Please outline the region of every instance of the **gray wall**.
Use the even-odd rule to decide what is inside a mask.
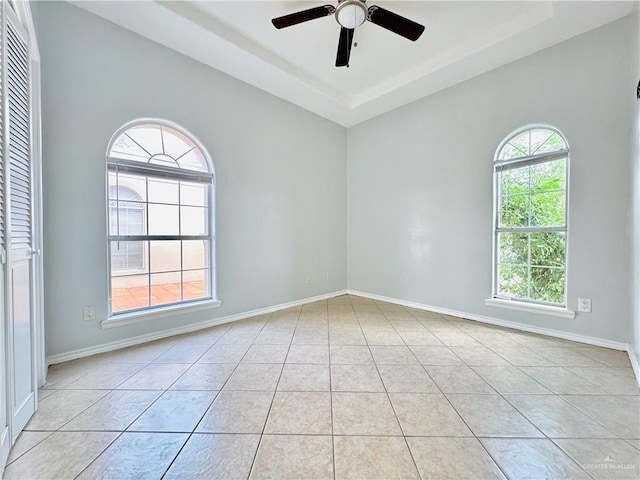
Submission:
[[[300,299],[346,288],[346,133],[345,129],[66,3],[34,2],[33,7],[42,62],[44,197],[45,312],[47,356],[164,329]],[[139,117],[160,117],[179,123],[194,134],[208,149],[215,164],[217,180],[217,264],[218,296],[224,301],[221,308],[105,330],[98,323],[107,316],[107,269],[105,191],[105,153],[109,137],[124,123]],[[81,307],[92,304],[97,306],[97,322],[84,322]],[[313,283],[307,286],[306,275],[312,275]]]
[[[630,342],[632,327],[629,283],[630,245],[629,213],[631,202],[629,122],[635,103],[633,95],[638,78],[630,60],[638,48],[631,18],[625,18],[396,110],[348,130],[348,282],[350,289],[511,321],[622,342]],[[484,306],[484,300],[491,296],[492,206],[492,161],[497,145],[514,129],[537,122],[559,127],[570,143],[571,153],[568,282],[568,306],[576,310],[578,297],[591,297],[594,312],[569,320]]]
[[[635,103],[636,108],[632,110],[630,137],[632,157],[633,204],[632,213],[632,268],[630,269],[631,279],[629,283],[631,290],[633,325],[632,337],[630,341],[638,364],[640,365],[640,98]],[[632,71],[635,72],[635,81],[640,83],[640,14],[636,14],[633,20],[635,24],[635,43],[638,47],[631,58]]]

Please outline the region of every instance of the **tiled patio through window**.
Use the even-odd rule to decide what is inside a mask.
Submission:
[[[168,283],[151,286],[151,296],[147,286],[143,286],[124,288],[114,288],[111,293],[112,297],[112,306],[113,312],[120,312],[140,308],[148,307],[150,301],[152,306],[156,306],[190,300],[200,299],[206,297],[207,293],[205,282],[199,281],[184,281],[184,296],[181,300],[181,283]]]
[[[626,353],[492,326],[462,319],[349,296],[341,297],[50,367],[37,412],[12,450],[5,479],[113,478],[202,479],[224,478],[355,479],[396,478],[509,479],[637,479],[640,473],[640,396]]]

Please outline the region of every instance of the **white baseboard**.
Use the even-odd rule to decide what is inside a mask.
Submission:
[[[629,355],[632,368],[634,372],[638,386],[640,387],[640,365],[638,362],[638,358],[632,346],[630,344],[629,347],[627,351]]]
[[[587,336],[529,325],[476,314],[412,302],[353,290],[348,290],[348,294],[385,302],[409,307],[458,317],[513,329],[540,334],[572,341],[608,348],[624,351],[629,351],[629,344],[610,340]]]
[[[47,365],[52,365],[132,346],[177,335],[192,332],[211,327],[244,319],[256,316],[275,312],[298,306],[347,294],[347,290],[341,290],[325,294],[316,296],[272,306],[227,316],[152,333],[103,344],[95,346],[54,355],[47,357]]]

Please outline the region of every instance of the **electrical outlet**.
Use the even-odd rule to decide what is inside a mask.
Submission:
[[[326,280],[329,281],[330,281],[331,277],[331,274],[330,273],[326,273]]]
[[[578,301],[578,311],[581,312],[589,313],[592,311],[591,304],[591,299],[589,298],[579,298]]]
[[[310,285],[312,284],[312,280],[310,275],[307,275],[306,278],[306,283]]]
[[[85,321],[90,321],[95,320],[96,316],[95,306],[94,305],[90,305],[88,306],[84,306],[83,311],[83,317]]]

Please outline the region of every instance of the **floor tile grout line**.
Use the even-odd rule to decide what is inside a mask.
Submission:
[[[49,438],[55,433],[57,432],[53,431],[34,431],[37,432],[43,432],[48,433],[48,435],[29,448],[18,456],[14,458],[9,462],[5,465],[5,470],[10,465],[29,452],[37,446]],[[8,456],[7,461],[9,458]]]
[[[79,478],[86,470],[90,468],[90,466],[108,450],[124,433],[125,432],[121,432],[110,442],[84,467],[78,474],[74,476],[74,480]]]
[[[190,367],[186,370],[173,381],[170,385],[163,389],[157,390],[161,392],[133,421],[128,424],[124,431],[129,431],[128,429],[139,419],[169,391],[172,386],[187,372],[191,369],[196,362],[220,340],[224,334],[214,342],[203,354],[198,357],[198,359],[191,363]],[[158,356],[153,360],[156,360],[166,353],[172,349],[170,347],[168,350]],[[211,403],[218,397],[219,390],[214,397]],[[225,335],[228,330],[230,328],[225,328]],[[112,390],[117,391],[117,387]],[[154,362],[152,361],[149,365],[150,365]]]
[[[86,470],[101,456],[105,453],[107,449],[111,447],[116,441],[124,435],[124,433],[135,433],[133,432],[129,432],[128,429],[129,428],[147,411],[169,390],[170,386],[167,388],[162,390],[158,390],[160,392],[158,396],[131,422],[126,426],[124,430],[120,431],[120,432],[112,442],[110,443],[95,457],[93,459],[75,478],[77,478]],[[172,464],[175,459],[185,446],[191,435],[189,435],[189,436],[185,441],[181,448],[180,447],[179,451],[174,458],[171,463]],[[155,360],[161,356],[165,353],[169,351],[172,347],[170,347],[164,352],[155,357],[154,360]],[[116,391],[118,391],[117,386],[111,390],[110,393]],[[143,370],[143,369],[147,367],[145,366],[137,372],[133,374],[132,375],[132,376]],[[106,396],[101,397],[98,401],[104,398],[109,394],[104,395]],[[147,364],[147,366],[152,364],[153,360]],[[165,472],[162,476],[163,478],[165,473],[166,475],[166,469]],[[217,393],[215,397],[214,395],[214,400],[217,396]],[[98,402],[97,401],[92,404],[93,405]],[[122,383],[118,385],[118,386],[123,384]],[[213,344],[217,343],[217,341]],[[128,379],[124,381],[126,382]],[[173,385],[174,381],[171,385]],[[75,419],[77,416],[73,418]],[[154,433],[158,433],[160,432],[156,432]],[[70,420],[71,421],[74,419]],[[105,431],[100,431],[103,432]]]
[[[555,446],[555,442],[539,427],[506,398],[504,395],[496,391],[499,396],[512,408],[533,427],[544,436],[542,437],[496,437],[478,436],[472,431],[486,452],[490,455],[494,462],[502,472],[502,468],[486,447],[483,442],[480,441],[481,438],[521,438],[527,440],[544,440],[551,441]],[[455,406],[451,402],[447,394],[444,395],[455,410]],[[466,424],[466,420],[462,416],[456,408],[456,411]],[[581,466],[577,464],[578,468],[584,471]],[[508,478],[505,471],[503,474]],[[584,472],[590,476],[587,471]],[[468,428],[470,428],[468,424]]]
[[[571,402],[569,397],[576,396],[586,396],[591,397],[606,396],[610,395],[595,395],[573,394],[556,394],[557,397],[566,402],[572,407],[599,425],[604,429],[614,435],[615,439],[625,440],[612,431],[605,425],[587,411],[581,408],[577,405]],[[627,396],[627,395],[612,395],[616,397]],[[637,397],[634,395],[628,395],[632,397]],[[568,396],[569,398],[563,398]]]
[[[480,440],[480,439],[468,423],[456,408],[437,382],[432,379],[437,388],[439,389],[440,393],[463,423],[476,441],[487,454],[494,464],[502,474],[505,478],[509,478],[506,473],[496,460],[489,452],[484,444]],[[426,369],[423,364],[423,368],[426,372]],[[452,353],[457,356],[452,349]]]
[[[62,428],[69,423],[82,414],[98,402],[103,399],[111,393],[111,390],[95,390],[88,389],[84,390],[76,390],[79,391],[98,391],[105,392],[99,397],[84,408],[78,413],[71,418],[55,429],[50,431],[54,433],[59,432],[61,428]],[[28,424],[23,431],[30,431],[32,430],[27,430]]]
[[[241,364],[242,360],[246,355],[250,348],[249,346],[234,368],[224,382],[209,405],[204,411],[200,418],[196,423],[188,437],[177,453],[167,467],[161,477],[161,480],[163,480],[182,452],[189,441],[193,436],[195,434],[198,427],[213,405],[233,374]],[[192,364],[194,365],[215,345],[223,338],[225,334],[232,330],[232,326],[225,331],[225,333]],[[256,338],[264,329],[272,315],[271,313],[265,321]]]
[[[559,394],[552,393],[551,395],[547,394],[540,394],[538,395],[550,396],[558,398],[560,401],[565,403],[589,419],[618,439],[618,435],[611,431],[604,425],[596,419],[584,412],[576,406],[567,400],[566,400]],[[528,415],[523,412],[505,396],[502,395],[505,400],[517,411],[539,430],[548,439],[557,438],[548,435],[530,419]],[[521,395],[529,395],[527,394],[510,394],[514,396]]]
[[[500,368],[509,367],[514,368],[520,373],[531,380],[535,383],[539,385],[546,390],[551,394],[554,394],[549,388],[533,377],[532,377],[518,367],[511,365],[505,366],[487,366],[484,368]],[[475,373],[479,376],[497,392],[501,393],[498,389],[491,384],[481,373],[477,371],[477,368],[483,368],[483,366],[474,365],[476,366],[468,365]],[[544,392],[539,393],[532,393],[535,394],[548,394]],[[522,393],[525,394],[533,394],[531,393]],[[506,393],[509,394],[514,394],[512,393]]]
[[[553,444],[556,448],[557,448],[572,461],[573,461],[576,466],[581,470],[586,473],[589,477],[595,480],[598,480],[598,478],[591,474],[588,470],[584,468],[577,458],[575,458],[571,455],[569,451],[566,450],[553,439],[549,439]]]
[[[416,472],[420,478],[423,478],[412,451],[406,437],[405,433],[394,406],[392,402],[388,391],[381,374],[380,375],[379,367],[371,350],[371,346],[368,345],[369,350],[374,360],[374,364],[384,390],[384,392],[394,415],[394,417],[402,435],[403,440],[411,459]],[[357,321],[362,329],[362,327],[358,319]],[[383,315],[388,322],[387,317],[383,314]],[[413,352],[410,353],[413,355]],[[404,341],[405,340],[400,337]]]
[[[336,457],[334,424],[333,405],[333,387],[332,380],[331,341],[329,317],[329,303],[327,300],[327,337],[328,345],[327,345],[329,356],[329,388],[330,410],[331,435],[332,453],[332,457],[333,479],[336,480]]]
[[[275,385],[271,402],[264,421],[258,444],[248,471],[247,480],[249,480],[254,470],[256,460],[262,444],[265,433],[266,426],[268,422],[272,407],[278,390],[278,386],[281,380],[285,364],[283,362],[278,379]],[[290,341],[288,345],[287,352],[284,358],[285,363],[290,350],[302,310],[300,307],[293,332]],[[273,314],[270,315],[269,320],[271,319]],[[265,327],[268,323],[268,320],[265,324]],[[263,328],[261,332],[265,329]]]
[[[530,375],[522,369],[522,366],[518,366],[508,361],[510,360],[505,359],[508,363],[533,380],[540,384],[545,388],[555,394],[551,389],[542,382],[538,380],[534,377]],[[524,368],[562,368],[566,370],[565,365],[558,365],[554,366],[544,366],[530,367],[524,366]],[[550,359],[542,354],[533,350],[534,353],[551,362],[555,364],[555,361]],[[491,352],[503,358],[504,358],[490,346],[486,346]],[[599,387],[586,379],[583,379],[598,389]],[[568,370],[567,371],[572,374],[574,373]],[[530,349],[532,347],[524,347]]]

